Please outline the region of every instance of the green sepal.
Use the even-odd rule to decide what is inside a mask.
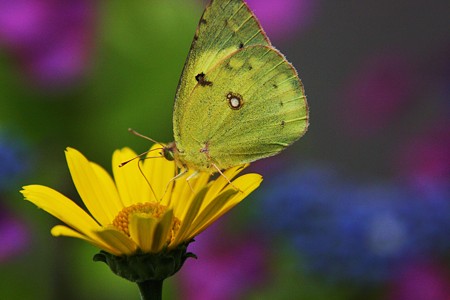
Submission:
[[[129,256],[116,256],[102,250],[93,257],[93,261],[98,261],[105,262],[110,268],[112,272],[121,277],[136,283],[152,280],[163,280],[173,275],[180,270],[187,258],[198,258],[194,253],[187,252],[187,247],[190,242],[187,242],[170,251],[164,250],[158,253],[139,253]]]

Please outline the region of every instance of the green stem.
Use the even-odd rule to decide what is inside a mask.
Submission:
[[[148,280],[146,281],[137,283],[140,291],[141,296],[141,300],[162,300],[162,292],[163,280]]]

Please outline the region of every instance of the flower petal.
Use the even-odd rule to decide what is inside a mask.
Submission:
[[[95,233],[99,240],[108,245],[113,249],[115,249],[117,253],[121,253],[121,255],[130,255],[137,251],[137,244],[126,235],[122,232],[114,228],[106,228],[95,232]]]
[[[232,205],[227,205],[230,200],[237,194],[241,192],[229,189],[220,194],[211,201],[198,215],[192,223],[189,229],[189,231],[186,235],[185,239],[189,239],[192,238],[198,234],[224,214],[230,209],[234,206],[240,202],[236,202]]]
[[[135,152],[128,148],[123,148],[123,149],[115,151],[113,155],[113,165],[112,167],[117,188],[124,207],[132,206],[131,205],[148,201],[151,197],[149,188],[144,176],[140,172],[139,160],[131,162],[121,167],[118,166],[122,163],[137,156]]]
[[[104,208],[111,199],[109,198],[113,192],[110,188],[107,178],[99,178],[99,175],[102,176],[107,172],[99,172],[97,167],[93,168],[90,162],[78,151],[72,148],[66,148],[66,157],[71,176],[77,190],[84,203],[92,215],[101,225],[105,226],[111,223],[111,222],[114,217],[110,209],[106,210]]]
[[[210,172],[206,172],[194,171],[193,176],[188,176],[185,178],[180,178],[179,180],[185,179],[187,185],[191,191],[197,192],[201,190],[208,182],[211,176]]]
[[[148,201],[154,200],[161,201],[164,197],[165,201],[160,202],[163,203],[171,198],[171,194],[172,186],[174,183],[174,179],[176,176],[176,165],[174,161],[170,161],[164,158],[161,152],[164,146],[165,145],[159,144],[154,144],[151,148],[147,155],[146,159],[143,164],[143,169],[146,176],[150,185],[154,192],[156,198],[149,199]]]
[[[84,240],[88,242],[96,247],[106,251],[112,254],[119,256],[122,254],[115,249],[110,247],[110,245],[106,244],[102,241],[98,239],[93,240],[93,239],[89,237],[74,230],[73,229],[63,225],[56,225],[58,226],[54,226],[51,230],[51,234],[54,236],[63,236],[77,238]]]
[[[169,239],[169,236],[172,230],[173,218],[174,218],[172,210],[169,210],[161,217],[159,222],[158,223],[154,233],[152,252],[156,252],[155,253],[160,251],[166,246]]]
[[[180,218],[185,215],[191,204],[193,198],[200,189],[208,185],[208,181],[210,177],[210,173],[204,172],[190,171],[185,174],[176,180],[175,187],[172,193],[172,197],[171,201],[167,205],[173,207],[175,215]]]
[[[24,195],[25,199],[33,203],[40,208],[43,209],[76,230],[86,235],[93,230],[98,230],[100,227],[88,214],[71,200],[60,193],[48,187],[39,185],[31,185],[27,186],[24,186],[21,192]]]
[[[100,201],[101,209],[108,215],[109,220],[113,220],[116,216],[118,212],[119,212],[124,208],[122,204],[115,184],[109,173],[105,171],[102,167],[96,164],[91,162],[90,164],[93,170],[96,174],[98,179],[102,184],[98,188],[103,190],[104,196],[104,201]]]
[[[185,241],[185,237],[190,231],[190,226],[192,225],[192,221],[196,218],[208,189],[209,188],[205,187],[199,192],[195,196],[190,202],[187,211],[182,215],[175,215],[181,222],[179,230],[176,234],[174,239],[171,243],[171,248],[175,247],[181,243]],[[177,203],[173,206],[175,207],[179,204]],[[181,198],[179,202],[182,202]]]
[[[172,226],[173,214],[172,210],[168,210],[159,220],[147,214],[141,213],[133,214],[130,218],[129,228],[131,237],[138,245],[140,249],[144,252],[156,253],[162,250],[167,243]]]
[[[144,252],[150,252],[152,247],[153,239],[153,234],[157,224],[157,220],[153,217],[148,214],[140,213],[136,213],[131,215],[129,221],[129,230],[131,239],[135,241],[139,248]]]
[[[220,174],[218,178],[216,179],[206,195],[203,205],[204,208],[208,203],[209,205],[209,200],[211,200],[219,194],[230,182],[236,176],[246,168],[250,165],[248,164],[244,164],[239,166],[233,167],[228,169],[223,172],[223,175]]]
[[[188,239],[192,238],[201,232],[223,215],[239,203],[260,185],[262,181],[262,175],[252,173],[241,176],[232,182],[239,190],[238,192],[231,186],[215,198],[211,200],[208,199],[209,204],[204,208],[203,207],[194,221],[191,227],[191,231]]]

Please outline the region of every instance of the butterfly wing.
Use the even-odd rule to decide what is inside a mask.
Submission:
[[[301,136],[306,130],[308,122],[308,110],[303,88],[295,70],[286,60],[283,55],[273,48],[251,11],[241,0],[219,1],[215,0],[207,7],[199,23],[180,81],[175,101],[173,121],[175,143],[179,153],[178,159],[187,167],[199,170],[206,170],[213,164],[222,169],[276,154]]]
[[[206,169],[212,162],[222,169],[274,155],[291,144],[305,133],[308,125],[308,109],[303,87],[294,68],[286,60],[283,55],[270,46],[255,45],[242,48],[222,60],[206,73],[205,80],[210,81],[211,85],[196,85],[190,97],[195,101],[190,101],[180,121],[180,135],[183,141],[179,148],[185,155],[184,160],[196,167],[201,166]]]

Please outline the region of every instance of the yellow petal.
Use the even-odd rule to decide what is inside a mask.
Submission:
[[[102,210],[105,211],[109,220],[113,220],[116,216],[124,207],[121,201],[115,184],[109,173],[104,170],[103,168],[96,164],[91,162],[90,164],[92,168],[96,174],[98,179],[101,183],[101,186],[97,187],[102,189],[105,198],[104,201],[100,201],[99,205],[100,205]]]
[[[140,213],[136,213],[130,216],[129,225],[129,230],[131,239],[133,239],[141,250],[145,253],[151,252],[152,245],[153,241],[153,235],[155,228],[157,224],[157,220],[153,217],[148,214]]]
[[[137,159],[119,168],[120,164],[136,156],[135,152],[128,148],[123,148],[123,149],[115,151],[113,155],[113,165],[112,167],[117,188],[124,207],[130,206],[134,204],[145,202],[150,198],[150,189],[144,177],[139,170],[139,165],[138,167],[139,160]]]
[[[211,176],[208,172],[194,172],[194,176],[189,177],[188,175],[185,179],[187,185],[191,191],[197,192],[201,190],[208,182]],[[180,178],[181,181],[184,178]]]
[[[214,182],[205,197],[204,207],[205,206],[209,203],[208,201],[212,199],[218,195],[229,183],[236,176],[246,168],[247,168],[249,164],[244,164],[239,166],[233,167],[228,169],[223,172],[223,175],[219,174],[217,179]]]
[[[236,202],[232,205],[228,203],[233,196],[240,192],[235,190],[229,189],[220,194],[209,203],[198,215],[192,223],[189,229],[189,233],[186,233],[185,239],[189,239],[194,237],[224,214],[239,202]]]
[[[230,186],[220,194],[212,200],[206,199],[209,203],[206,207],[202,208],[197,217],[192,224],[190,234],[186,239],[192,238],[201,232],[223,215],[239,203],[259,186],[262,181],[262,175],[252,173],[241,176],[232,182],[235,187],[239,188],[239,192],[235,190],[234,187]]]
[[[173,211],[169,210],[162,216],[156,227],[154,232],[152,252],[159,252],[166,246],[169,239],[169,234],[170,236],[172,229],[173,217]]]
[[[51,234],[54,236],[63,236],[81,239],[86,241],[98,248],[99,248],[108,252],[115,255],[120,255],[122,254],[115,249],[110,247],[110,245],[106,244],[102,241],[98,239],[93,240],[93,239],[86,236],[66,226],[60,225],[56,225],[58,226],[54,226],[51,230]]]
[[[174,179],[176,175],[176,165],[174,161],[170,161],[164,158],[162,151],[164,145],[158,144],[154,144],[147,155],[147,157],[143,164],[143,169],[149,183],[155,194],[156,198],[155,200],[158,201],[162,200],[163,198],[167,201],[171,196],[172,185],[174,184]],[[149,201],[154,199],[150,199]]]
[[[189,232],[190,227],[194,219],[196,218],[202,204],[205,195],[208,189],[205,187],[198,193],[195,196],[189,204],[189,207],[183,215],[175,215],[181,222],[180,227],[175,237],[170,246],[171,248],[175,247],[186,240],[184,239]]]
[[[78,151],[72,148],[67,148],[66,153],[66,157],[69,169],[74,183],[78,192],[84,203],[94,218],[101,224],[105,226],[111,223],[112,219],[114,218],[114,214],[109,210],[105,210],[104,208],[111,199],[109,199],[110,195],[113,191],[109,190],[111,185],[105,184],[109,180],[105,178],[101,178],[97,177],[105,172],[99,172],[98,168],[94,169],[88,160]]]
[[[181,219],[185,214],[191,204],[193,197],[196,195],[186,179],[192,172],[183,175],[176,180],[175,186],[172,192],[172,196],[169,203],[165,204],[173,208],[175,216]]]
[[[48,187],[39,185],[28,185],[30,186],[25,186],[21,192],[24,195],[25,199],[33,203],[40,208],[43,209],[52,215],[76,230],[86,235],[93,230],[98,230],[100,227],[88,214],[71,200],[60,193]]]
[[[131,238],[138,244],[140,249],[144,252],[151,253],[156,253],[162,250],[166,244],[169,237],[170,232],[172,228],[173,212],[169,209],[159,220],[148,214],[141,213],[133,214],[130,218],[129,230]]]
[[[172,197],[171,201],[168,205],[174,208],[174,214],[179,218],[184,216],[191,205],[192,199],[196,194],[196,193],[206,186],[210,186],[208,182],[210,178],[210,174],[206,172],[189,171],[176,180],[175,188],[172,193]]]
[[[104,243],[108,245],[117,252],[123,255],[130,255],[137,251],[137,244],[126,235],[120,231],[119,231],[114,228],[107,228],[96,232],[95,233],[99,240]]]
[[[235,186],[239,188],[240,192],[236,193],[225,205],[223,209],[227,211],[243,200],[245,198],[252,192],[257,188],[258,188],[261,183],[263,179],[261,175],[254,173],[249,173],[251,174],[246,174],[236,179],[232,182]],[[228,189],[233,188],[229,187]]]

